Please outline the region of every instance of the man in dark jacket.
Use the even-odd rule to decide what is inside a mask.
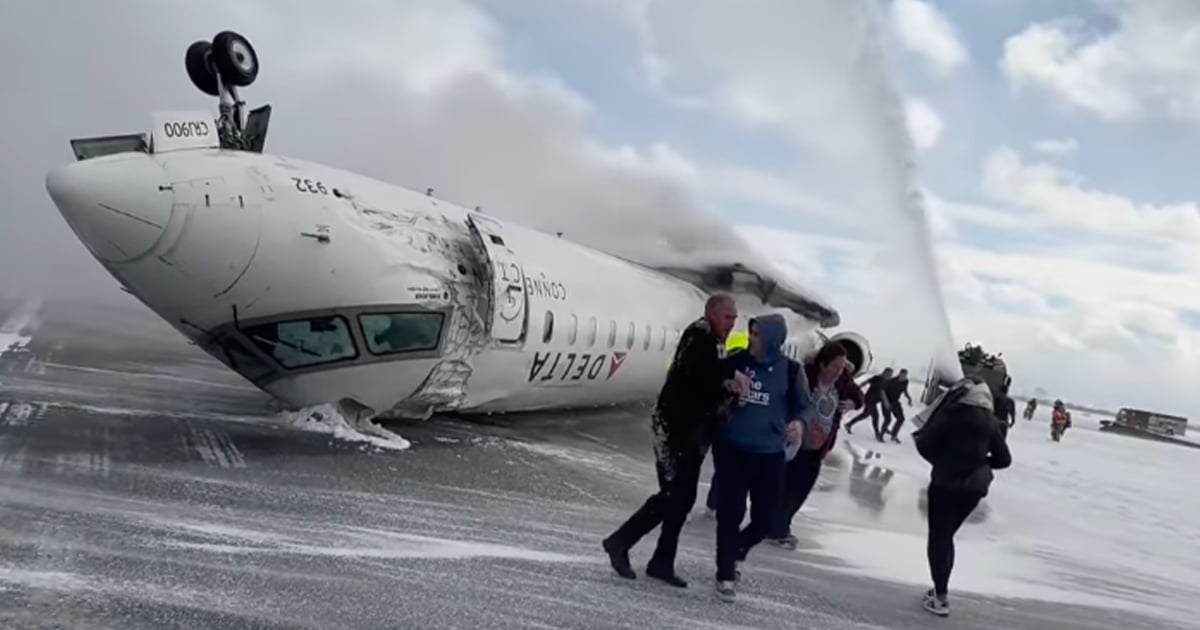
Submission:
[[[1015,402],[1008,394],[1008,387],[1003,385],[994,401],[994,414],[1000,428],[1002,434],[1007,437],[1007,431],[1015,425]]]
[[[721,359],[723,343],[737,319],[737,308],[732,298],[726,295],[714,295],[707,301],[704,316],[688,326],[682,334],[652,417],[652,425],[659,491],[648,499],[631,517],[602,543],[613,568],[620,576],[630,579],[637,577],[627,556],[631,547],[658,525],[662,525],[656,550],[646,568],[646,574],[678,587],[686,587],[688,583],[676,575],[674,565],[680,532],[695,501],[702,464],[735,392],[746,387],[745,377],[736,378],[731,367]]]
[[[852,433],[852,426],[869,416],[871,420],[876,439],[882,443],[883,439],[879,419],[879,405],[884,404],[884,411],[885,419],[890,412],[884,401],[884,388],[893,376],[892,368],[889,367],[866,381],[865,407],[862,412],[845,424],[848,434]]]
[[[805,363],[804,368],[813,404],[811,408],[813,414],[828,413],[832,410],[832,426],[826,435],[807,431],[800,449],[785,468],[781,518],[776,523],[769,542],[788,549],[795,549],[799,541],[790,532],[791,523],[811,492],[819,476],[823,459],[834,445],[843,414],[864,405],[864,394],[853,378],[854,367],[845,360],[846,348],[834,340],[822,347],[814,357]]]
[[[901,427],[905,421],[903,407],[900,401],[901,397],[907,398],[910,407],[913,402],[908,391],[909,382],[907,368],[900,370],[896,376],[885,384],[884,394],[885,398],[885,415],[881,435],[890,435],[891,442],[900,443],[898,436]]]
[[[954,535],[988,491],[993,478],[993,470],[1006,468],[1012,464],[1011,454],[993,414],[992,394],[985,383],[965,378],[936,400],[926,422],[914,435],[917,450],[932,466],[930,483],[927,492],[928,541],[927,555],[934,587],[925,593],[923,604],[928,611],[939,616],[949,616],[948,584],[954,561]]]

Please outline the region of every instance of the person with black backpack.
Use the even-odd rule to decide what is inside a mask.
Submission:
[[[1013,461],[999,424],[994,418],[992,393],[986,384],[976,379],[962,379],[919,415],[927,418],[913,435],[917,450],[932,466],[930,483],[927,492],[928,537],[927,555],[934,587],[926,592],[923,599],[925,609],[938,616],[949,616],[948,584],[955,558],[954,535],[987,493],[994,476],[992,471],[1009,467]]]
[[[731,602],[735,596],[734,584],[738,577],[737,564],[745,559],[749,551],[771,533],[779,516],[786,458],[785,445],[789,442],[798,443],[802,437],[801,419],[811,402],[805,374],[798,363],[782,354],[782,345],[788,331],[782,315],[772,314],[755,318],[749,323],[750,346],[748,351],[733,355],[726,360],[732,368],[749,380],[750,388],[738,398],[713,446],[717,506],[716,577],[718,598]],[[751,521],[744,529],[740,526],[745,515],[747,494],[750,498]]]

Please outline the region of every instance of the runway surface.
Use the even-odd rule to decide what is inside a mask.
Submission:
[[[693,585],[681,591],[643,578],[630,582],[612,575],[598,542],[642,501],[653,486],[645,411],[633,409],[577,414],[445,418],[393,426],[413,447],[397,453],[278,425],[270,401],[138,307],[106,309],[8,299],[0,309],[0,628],[885,628],[1136,629],[1188,627],[1151,614],[975,592],[955,593],[951,620],[935,620],[919,608],[920,585],[886,580],[832,553],[831,533],[854,533],[857,521],[904,533],[897,546],[870,552],[921,560],[919,505],[920,475],[870,463],[895,445],[871,445],[853,436],[832,455],[808,510],[796,520],[802,549],[788,552],[767,545],[753,551],[735,604],[720,603],[712,596],[713,521],[697,516],[686,528],[678,569]],[[639,572],[653,547],[652,538],[634,550]],[[961,547],[958,562],[964,573],[975,559]]]

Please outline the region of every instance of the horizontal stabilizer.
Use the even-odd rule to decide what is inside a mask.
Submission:
[[[659,271],[695,285],[708,293],[721,292],[757,296],[766,306],[789,309],[825,328],[840,324],[840,316],[838,312],[818,297],[771,274],[765,274],[738,263],[727,263],[690,267],[655,267]]]

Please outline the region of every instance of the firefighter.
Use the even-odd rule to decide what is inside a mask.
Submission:
[[[1071,424],[1071,419],[1070,412],[1065,409],[1064,403],[1059,399],[1054,402],[1051,420],[1051,436],[1054,441],[1059,442],[1066,429],[1070,428]]]

